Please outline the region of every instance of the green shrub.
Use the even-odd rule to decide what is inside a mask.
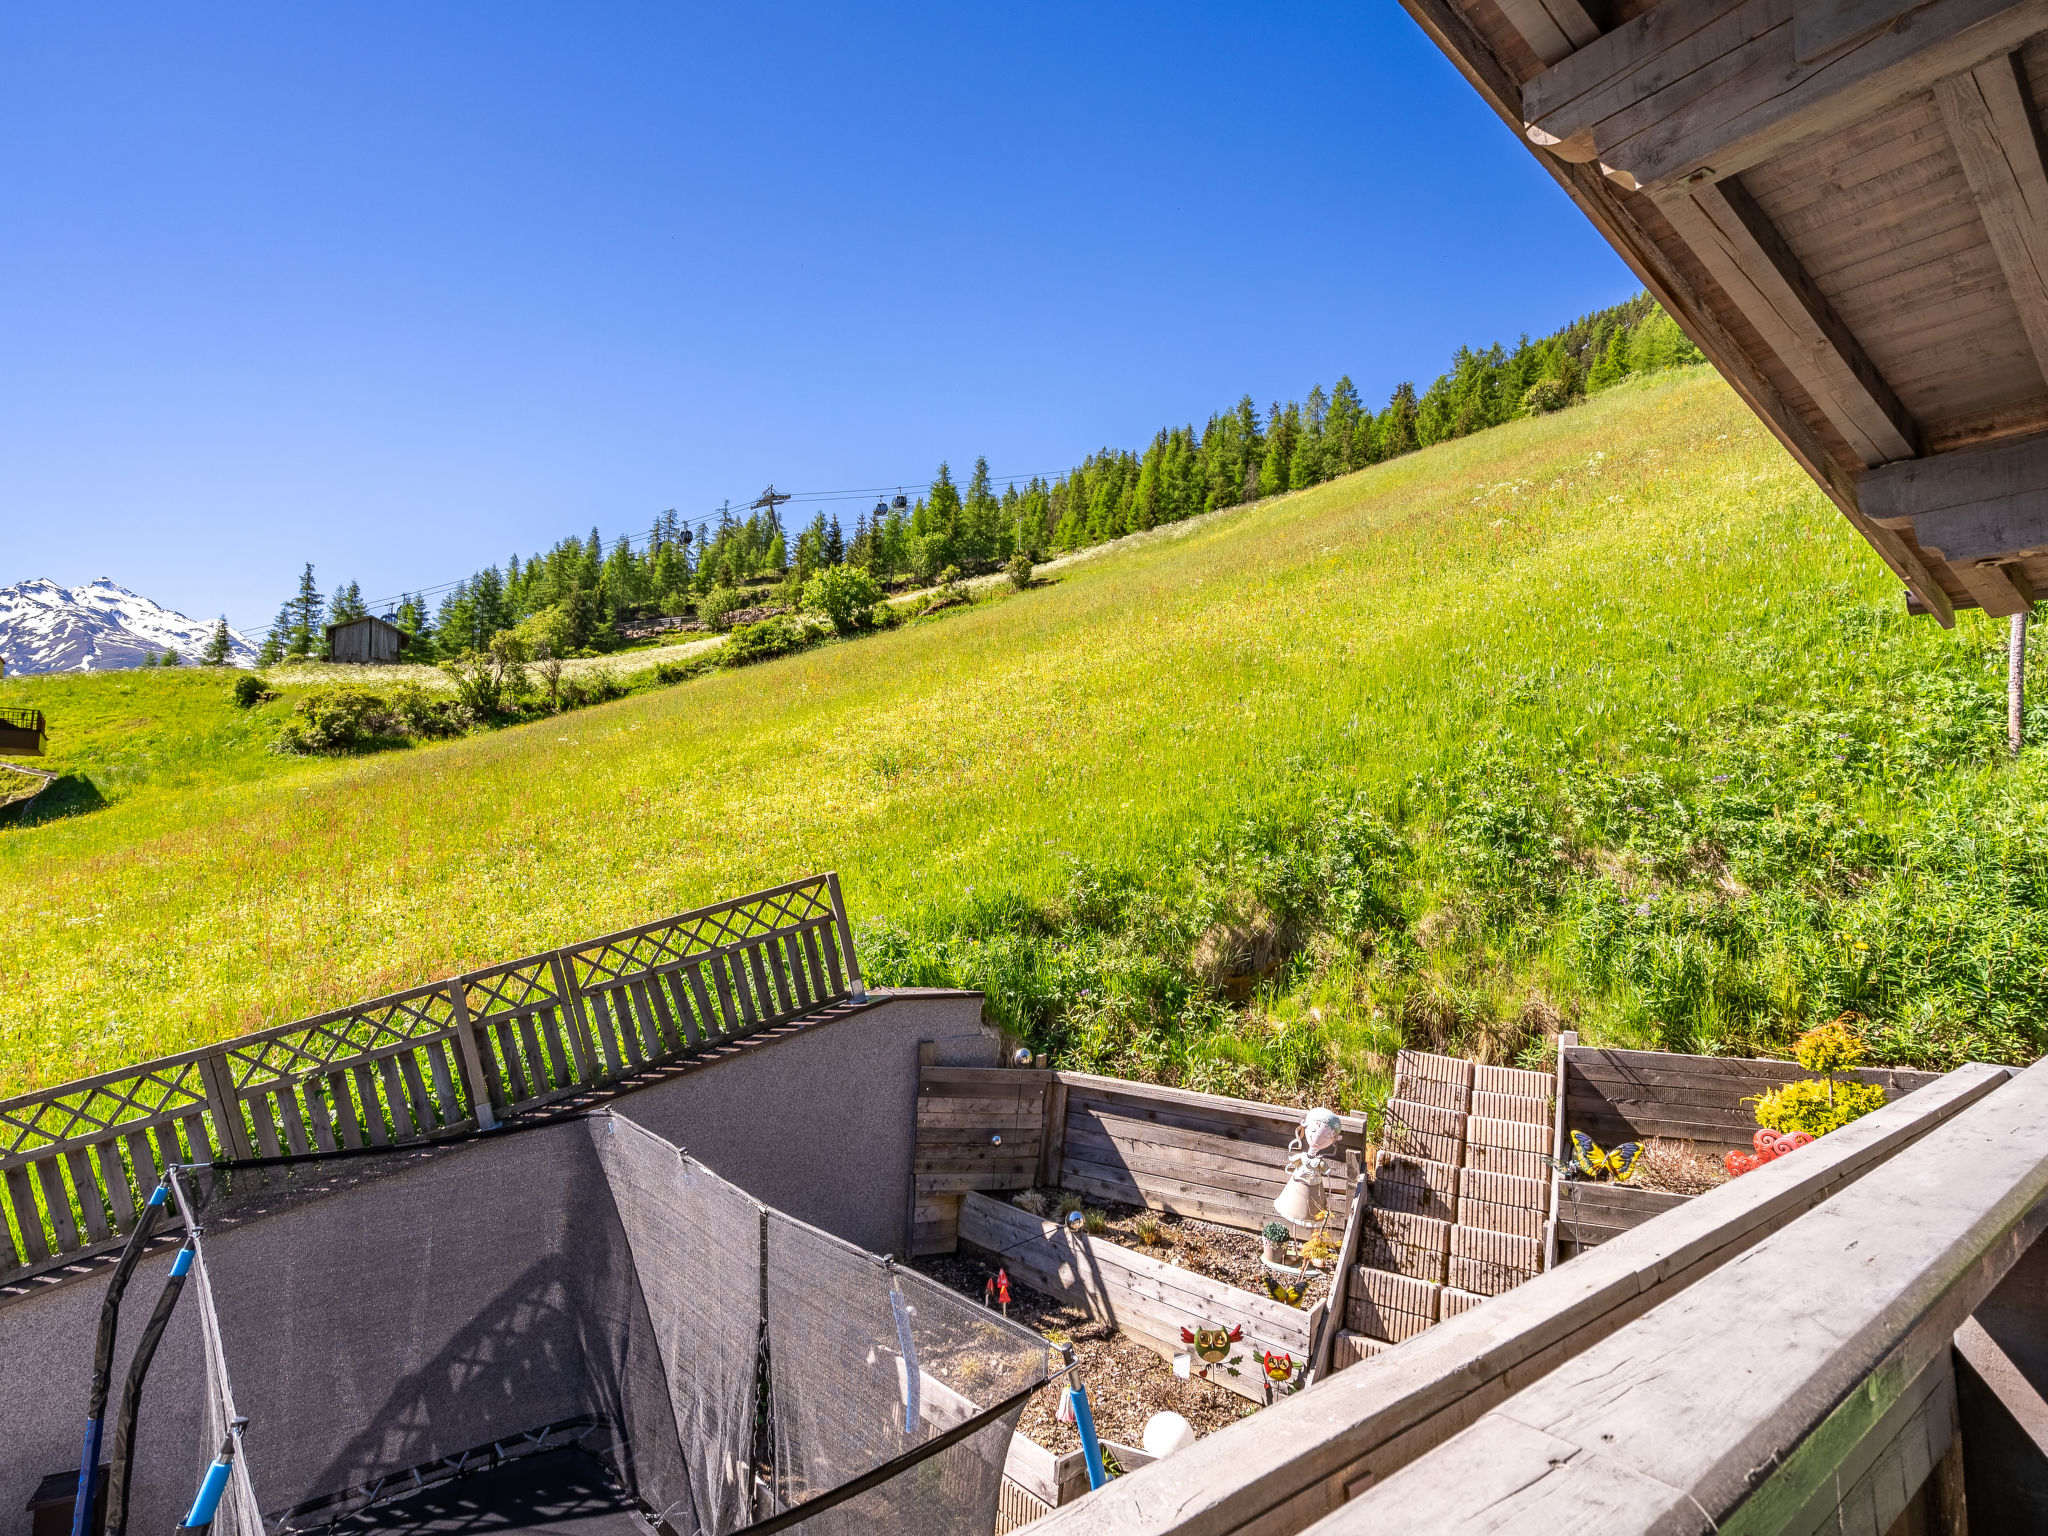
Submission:
[[[730,628],[729,615],[750,605],[751,600],[747,595],[731,587],[720,585],[712,588],[697,604],[697,616],[716,630],[723,631]]]
[[[1560,379],[1544,379],[1529,388],[1522,397],[1522,410],[1531,415],[1549,414],[1563,409],[1572,403],[1572,394],[1568,385]]]
[[[298,700],[292,717],[281,730],[275,749],[284,753],[346,752],[376,745],[399,736],[402,730],[385,697],[361,689],[343,686],[314,690]]]
[[[1004,573],[1013,588],[1018,591],[1023,591],[1031,585],[1035,566],[1030,554],[1021,549],[1014,553],[1004,568]]]
[[[560,700],[564,708],[578,708],[624,697],[629,690],[623,681],[608,664],[574,675],[564,675],[559,684]]]
[[[276,698],[277,694],[268,687],[268,680],[261,673],[246,672],[239,675],[234,682],[232,692],[234,703],[239,707],[247,709]]]
[[[872,609],[882,596],[881,587],[868,572],[860,567],[840,565],[826,568],[810,579],[804,590],[803,607],[824,615],[837,634],[844,636],[872,626]]]
[[[777,616],[750,624],[736,626],[730,632],[719,656],[724,665],[736,667],[776,658],[802,650],[810,643],[804,627],[786,617]]]
[[[1759,1125],[1787,1133],[1802,1131],[1817,1138],[1885,1105],[1888,1095],[1881,1086],[1856,1082],[1837,1082],[1825,1079],[1810,1079],[1791,1083],[1757,1098],[1756,1117]]]
[[[672,685],[705,675],[716,667],[716,658],[711,656],[697,656],[682,661],[657,663],[652,672],[657,683],[664,686]]]

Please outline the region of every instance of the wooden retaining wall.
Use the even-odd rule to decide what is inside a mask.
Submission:
[[[1080,1073],[1056,1073],[1065,1095],[1059,1152],[1050,1182],[1105,1200],[1144,1206],[1254,1231],[1275,1218],[1272,1203],[1286,1179],[1287,1146],[1300,1125],[1303,1110]],[[1326,1156],[1351,1168],[1351,1177],[1326,1180],[1333,1225],[1348,1217],[1350,1188],[1366,1143],[1363,1116],[1343,1116],[1340,1148]]]
[[[117,1243],[135,1222],[140,1204],[171,1164],[297,1156],[418,1141],[479,1128],[865,995],[836,875],[826,874],[131,1067],[0,1102],[0,1283]]]
[[[1713,1273],[1994,1092],[2007,1078],[2006,1069],[1974,1064],[1831,1135],[1796,1157],[1783,1159],[1686,1203],[1677,1211],[1358,1363],[1304,1393],[1198,1441],[1196,1445],[1045,1518],[1043,1536],[1211,1536],[1237,1532],[1274,1536],[1301,1531],[1438,1447],[1492,1407]],[[1406,1511],[1382,1505],[1374,1530],[1407,1530]],[[1597,1515],[1582,1514],[1572,1528],[1603,1530]],[[1783,1296],[1803,1300],[1803,1279],[1782,1286]],[[1567,1529],[1538,1515],[1527,1529]],[[1586,1401],[1609,1402],[1598,1389],[1586,1389]],[[1581,1457],[1597,1471],[1603,1451]]]
[[[1753,1099],[1765,1091],[1818,1076],[1789,1061],[1712,1057],[1576,1046],[1563,1049],[1567,1127],[1584,1131],[1602,1145],[1658,1137],[1691,1141],[1714,1155],[1730,1149],[1748,1150],[1756,1127]],[[1884,1087],[1891,1099],[1935,1080],[1938,1074],[1896,1068],[1873,1068],[1838,1075]]]
[[[1013,1279],[1082,1307],[1124,1335],[1169,1359],[1184,1350],[1179,1329],[1202,1325],[1243,1326],[1245,1359],[1236,1378],[1217,1371],[1211,1380],[1256,1402],[1265,1402],[1263,1378],[1252,1354],[1267,1350],[1289,1353],[1304,1370],[1313,1360],[1323,1305],[1299,1309],[1194,1273],[1104,1239],[1093,1238],[979,1193],[963,1196],[959,1239],[1006,1267]]]
[[[1287,1146],[1301,1123],[1299,1109],[1079,1073],[1023,1068],[964,1069],[926,1066],[920,1078],[912,1225],[914,1255],[951,1252],[957,1239],[961,1195],[969,1190],[998,1191],[1045,1185],[1061,1186],[1087,1196],[1255,1230],[1276,1217],[1272,1205],[1286,1179]],[[1326,1156],[1342,1170],[1325,1179],[1333,1228],[1347,1220],[1364,1146],[1364,1117],[1344,1116],[1339,1147]]]

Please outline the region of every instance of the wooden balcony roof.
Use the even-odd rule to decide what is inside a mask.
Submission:
[[[1537,157],[1907,587],[1914,607],[1952,625],[1954,608],[2021,613],[2048,583],[2048,170],[2039,103],[2048,99],[2048,0],[1486,0],[1401,0],[1409,11]]]

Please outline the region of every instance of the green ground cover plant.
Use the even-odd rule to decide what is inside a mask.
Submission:
[[[827,868],[841,870],[872,982],[983,987],[993,1016],[1067,1064],[1268,1097],[1374,1103],[1402,1042],[1534,1063],[1561,1022],[1591,1041],[1782,1056],[1800,1031],[1854,1010],[1873,1063],[2033,1059],[2048,1043],[2048,808],[2039,750],[2002,756],[2002,625],[1965,613],[1953,633],[1905,616],[1896,583],[1722,384],[1698,369],[1621,382],[1580,405],[1458,439],[1298,492],[1137,535],[1020,592],[997,582],[972,607],[532,724],[343,761],[280,761],[264,749],[293,699],[121,728],[188,684],[180,671],[67,681],[37,702],[95,694],[109,806],[0,835],[0,1089],[17,1092]],[[166,759],[122,781],[146,738]]]

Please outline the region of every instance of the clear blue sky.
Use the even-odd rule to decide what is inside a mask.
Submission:
[[[370,598],[444,581],[596,524],[609,536],[777,486],[801,492],[914,483],[985,454],[998,474],[1060,470],[1100,445],[1130,446],[1252,394],[1263,407],[1349,373],[1375,405],[1403,378],[1432,378],[1454,346],[1546,330],[1634,291],[1628,271],[1394,3],[796,7],[502,3],[10,6],[0,24],[0,581],[111,577],[173,607],[261,628],[310,558],[324,590],[353,578]]]

